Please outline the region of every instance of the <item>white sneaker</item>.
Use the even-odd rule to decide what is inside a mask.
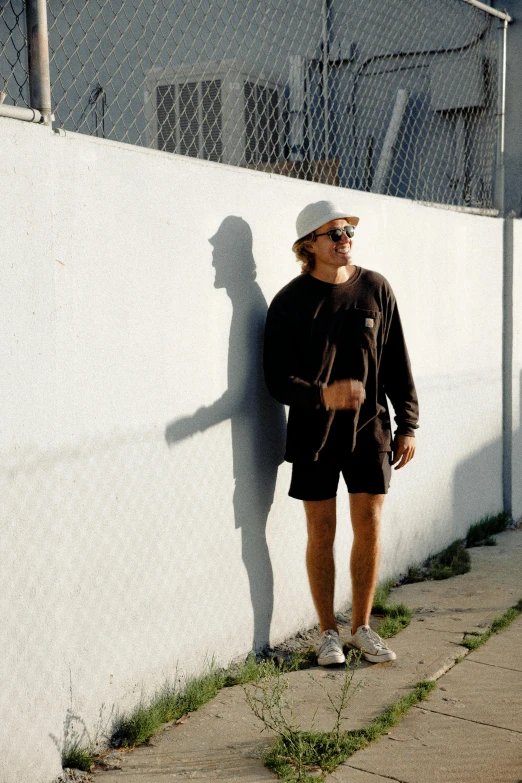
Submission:
[[[345,662],[345,658],[339,636],[337,632],[333,630],[326,630],[321,634],[319,647],[317,652],[318,660],[318,665],[325,666],[336,664],[341,664]]]
[[[348,642],[351,646],[361,650],[365,659],[373,663],[391,661],[396,659],[396,654],[389,648],[384,640],[367,625],[362,625],[356,631]]]

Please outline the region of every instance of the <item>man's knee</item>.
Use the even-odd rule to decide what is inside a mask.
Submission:
[[[366,493],[350,494],[350,506],[351,518],[354,535],[365,537],[373,537],[379,534],[382,510],[385,495],[374,495]]]
[[[304,501],[305,513],[306,511],[308,539],[313,545],[322,547],[329,546],[333,546],[336,528],[336,499],[332,498],[324,501]]]

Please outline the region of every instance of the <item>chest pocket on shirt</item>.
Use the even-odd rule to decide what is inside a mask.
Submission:
[[[379,311],[374,311],[356,308],[352,308],[339,313],[339,321],[337,325],[337,344],[346,343],[356,343],[362,348],[370,349],[375,348],[377,335],[379,328],[381,315]]]
[[[376,353],[377,335],[380,324],[381,312],[355,308],[351,308],[338,313],[335,338],[336,356],[334,371],[334,378],[350,377],[366,382],[368,375],[369,366],[374,365],[376,361]]]

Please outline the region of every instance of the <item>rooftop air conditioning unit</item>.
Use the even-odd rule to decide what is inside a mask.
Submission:
[[[229,164],[244,165],[278,161],[282,154],[282,112],[283,88],[271,80],[219,62],[215,67],[155,71],[148,75],[145,107],[147,118],[147,133],[149,146],[162,150]]]

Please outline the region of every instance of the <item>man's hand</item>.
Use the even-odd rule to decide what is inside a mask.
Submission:
[[[392,445],[393,457],[391,465],[396,465],[395,470],[399,469],[406,465],[414,456],[416,447],[415,436],[396,435]]]
[[[352,379],[338,380],[323,388],[323,400],[326,407],[331,410],[358,409],[364,401],[366,395],[363,385],[360,381]]]

